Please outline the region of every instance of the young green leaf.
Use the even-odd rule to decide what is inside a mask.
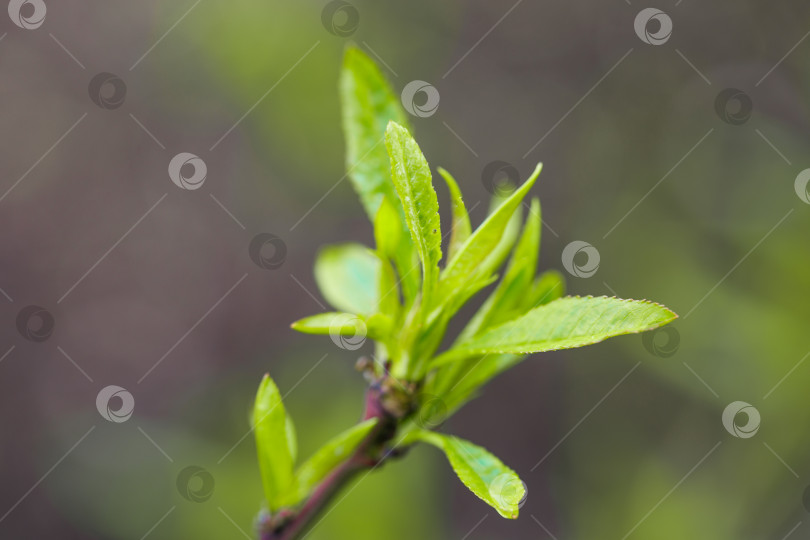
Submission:
[[[385,260],[392,260],[398,274],[405,305],[409,305],[417,295],[419,286],[419,273],[417,269],[418,261],[414,260],[416,254],[402,216],[401,205],[397,202],[400,211],[388,197],[384,197],[382,201],[374,223],[374,233],[378,254]],[[395,275],[393,284],[385,284],[381,283],[380,302],[387,305],[381,306],[380,310],[387,313],[389,308],[393,308],[393,304],[399,304],[399,290]],[[381,276],[389,281],[390,276]]]
[[[527,310],[520,310],[521,304],[525,301],[526,291],[531,283],[536,271],[541,229],[540,207],[538,199],[533,199],[524,229],[501,281],[464,330],[459,339],[461,341],[471,338],[482,330],[521,314]]]
[[[450,192],[452,213],[452,230],[449,243],[447,259],[453,258],[463,244],[471,234],[471,226],[469,216],[463,200],[461,192],[458,185],[452,175],[444,169],[439,166],[438,171],[445,181]]]
[[[404,126],[409,124],[399,99],[373,60],[358,48],[351,46],[346,49],[340,80],[340,93],[343,116],[343,125],[346,142],[346,165],[349,177],[369,217],[377,228],[376,218],[384,200],[391,201],[396,219],[385,225],[387,232],[391,233],[394,227],[400,229],[395,233],[396,242],[392,257],[399,273],[404,297],[408,303],[414,299],[418,291],[419,274],[410,270],[415,266],[416,252],[406,226],[402,207],[399,203],[391,178],[391,167],[384,140],[387,124],[393,120]]]
[[[378,297],[379,299],[377,311],[387,316],[393,320],[398,318],[400,313],[400,307],[399,288],[397,280],[397,275],[389,259],[385,258],[381,258],[381,269],[380,273]]]
[[[295,471],[293,482],[283,499],[285,506],[291,506],[296,505],[301,501],[330,473],[350,456],[378,423],[378,419],[372,418],[354,426],[333,438],[324,445]]]
[[[525,359],[525,355],[501,354],[491,354],[478,357],[474,357],[465,361],[465,365],[453,378],[449,380],[444,389],[443,400],[449,415],[473,398],[478,390],[497,375],[513,367]],[[444,368],[456,367],[454,363]]]
[[[345,344],[356,345],[355,349],[360,347],[366,338],[388,343],[393,323],[390,317],[382,313],[377,313],[369,317],[355,315],[350,313],[338,312],[326,312],[301,319],[293,323],[290,327],[302,333],[321,335],[329,335],[334,340],[339,336],[351,338],[347,340],[341,340],[341,346]]]
[[[318,255],[315,264],[315,279],[323,296],[332,306],[341,311],[365,315],[370,315],[376,312],[378,306],[380,262],[376,255],[366,247],[358,244],[343,244],[323,248]]]
[[[498,276],[494,272],[499,268],[513,246],[519,235],[522,215],[522,211],[519,206],[513,213],[496,245],[477,266],[474,273],[467,282],[453,292],[442,296],[442,302],[430,315],[427,322],[429,328],[425,335],[435,334],[436,319],[443,318],[441,332],[437,340],[419,339],[419,352],[426,352],[432,355],[439,343],[449,320],[464,304],[480,291],[496,281]],[[499,209],[511,194],[496,193],[491,202],[490,216]],[[429,360],[423,355],[416,355],[420,360],[414,373],[423,374],[426,366],[421,362]]]
[[[530,178],[518,189],[512,194],[477,228],[461,247],[454,258],[450,259],[440,278],[440,289],[443,295],[451,294],[469,282],[471,275],[475,275],[482,271],[481,264],[499,243],[510,220],[539,175],[542,167],[539,163]]]
[[[506,466],[496,457],[483,448],[458,438],[428,431],[421,430],[413,433],[412,437],[437,447],[445,453],[454,471],[465,486],[482,500],[497,510],[500,515],[509,519],[517,519],[520,505],[526,495],[525,486],[515,472]]]
[[[286,420],[285,429],[287,438],[288,448],[291,457],[291,461],[293,464],[297,461],[298,451],[297,431],[291,416],[287,415]]]
[[[441,257],[441,237],[438,202],[437,197],[432,185],[432,179],[429,166],[417,144],[406,128],[394,122],[389,122],[385,138],[391,164],[391,176],[396,190],[405,212],[405,219],[422,262],[423,270],[423,305],[430,307],[430,296],[438,274],[438,264]]]
[[[292,328],[302,333],[323,335],[327,334],[336,335],[356,335],[358,331],[366,332],[366,326],[363,320],[356,315],[350,313],[338,312],[326,312],[298,320],[291,325]]]
[[[283,495],[290,486],[293,476],[293,468],[294,454],[297,450],[297,444],[289,440],[294,434],[294,429],[288,419],[278,389],[267,373],[262,380],[255,401],[252,420],[262,481],[266,499],[270,510],[274,511],[281,507]]]
[[[374,219],[374,234],[377,250],[383,255],[394,260],[398,248],[403,231],[400,216],[397,209],[389,198],[385,197],[381,201],[380,207]]]
[[[542,223],[540,201],[535,197],[531,202],[529,213],[522,235],[516,247],[504,277],[505,281],[510,282],[516,281],[522,284],[529,284],[536,273],[541,237],[541,227]]]
[[[430,360],[434,353],[441,343],[446,331],[447,326],[453,315],[477,293],[497,280],[497,274],[483,278],[478,278],[449,298],[442,298],[443,304],[434,310],[428,318],[424,329],[418,341],[414,345],[414,351],[415,365],[410,374],[403,374],[401,376],[412,375],[418,378],[424,375]]]
[[[358,48],[351,46],[346,49],[340,80],[340,94],[342,105],[344,133],[347,147],[346,156],[347,171],[369,217],[373,222],[384,195],[392,201],[397,200],[390,178],[391,171],[384,143],[384,134],[389,121],[393,120],[402,125],[407,125],[407,117],[398,98],[375,63]]]
[[[597,343],[611,337],[650,330],[671,322],[678,316],[663,306],[651,302],[603,297],[566,297],[533,309],[520,317],[488,330],[477,336],[456,346],[434,359],[430,367],[437,367],[452,361],[478,355],[498,353],[509,353],[522,354],[572,348]]]
[[[520,234],[521,226],[523,221],[522,212],[522,206],[518,206],[509,220],[500,239],[496,245],[492,250],[477,267],[477,272],[483,275],[495,272],[504,262],[513,248]],[[493,203],[503,199],[500,195],[493,198]],[[499,204],[493,211],[501,206]]]
[[[526,310],[549,303],[561,297],[565,294],[565,281],[563,275],[553,269],[540,275],[534,282],[531,288],[524,298],[522,309]]]

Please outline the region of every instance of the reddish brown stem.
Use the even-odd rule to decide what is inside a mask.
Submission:
[[[392,453],[386,453],[386,446],[394,438],[399,420],[385,410],[381,402],[382,392],[379,385],[374,385],[367,391],[364,415],[364,420],[378,418],[379,422],[371,432],[350,457],[327,476],[313,491],[310,496],[297,512],[276,524],[272,518],[260,526],[260,540],[294,540],[318,523],[315,520],[336,495],[344,488],[363,470],[372,470],[382,464]]]

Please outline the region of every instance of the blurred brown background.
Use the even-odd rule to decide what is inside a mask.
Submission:
[[[358,418],[362,383],[352,367],[357,354],[288,330],[289,321],[321,310],[311,270],[316,250],[325,243],[372,240],[371,228],[344,174],[336,81],[343,49],[350,40],[380,60],[398,92],[411,80],[426,80],[440,91],[436,114],[412,122],[430,164],[445,166],[459,179],[476,223],[483,219],[489,194],[481,173],[490,162],[503,159],[525,176],[539,160],[546,165],[535,192],[543,201],[543,267],[563,270],[562,249],[575,239],[590,243],[600,252],[600,268],[591,278],[568,276],[571,293],[655,299],[681,314],[674,333],[625,337],[581,351],[538,355],[493,383],[444,428],[490,448],[526,480],[530,495],[517,522],[504,521],[460,485],[441,456],[426,447],[362,481],[312,533],[311,538],[785,539],[807,537],[808,433],[808,285],[810,197],[798,174],[807,168],[810,10],[806,3],[656,1],[652,19],[637,33],[634,22],[646,5],[635,0],[375,3],[185,1],[179,2],[11,2],[10,16],[0,15],[0,290],[0,538],[138,539],[248,537],[262,497],[247,413],[262,372],[271,371],[298,426],[302,457]],[[208,170],[203,184],[193,191],[175,186],[167,172],[172,158],[183,151],[199,156]],[[751,438],[734,437],[720,421],[725,407],[743,401],[761,413],[760,430]],[[110,384],[120,386],[134,398],[133,416],[108,422],[95,407],[98,393]],[[279,268],[263,269],[252,260],[247,246],[262,232],[278,236],[287,248]],[[180,481],[189,465],[203,468],[191,486]]]

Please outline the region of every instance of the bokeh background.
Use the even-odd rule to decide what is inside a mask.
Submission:
[[[46,18],[29,30],[0,15],[0,405],[0,537],[77,539],[248,538],[262,496],[247,414],[262,373],[272,373],[298,426],[302,457],[359,418],[363,383],[352,367],[358,354],[288,329],[291,320],[323,310],[310,269],[319,246],[342,241],[372,242],[371,229],[344,173],[337,86],[342,50],[351,41],[379,59],[398,92],[411,80],[427,81],[441,94],[436,114],[411,120],[429,162],[448,168],[459,179],[476,223],[483,219],[489,196],[484,169],[492,161],[505,161],[524,177],[539,160],[546,166],[534,193],[543,201],[542,266],[565,271],[560,254],[571,241],[587,241],[599,254],[599,268],[590,278],[567,274],[571,293],[655,299],[682,315],[669,332],[623,337],[583,350],[537,355],[495,381],[443,428],[490,448],[522,476],[530,493],[519,520],[509,523],[462,488],[440,454],[423,447],[360,482],[309,536],[314,540],[334,538],[783,539],[810,535],[808,356],[810,199],[800,173],[808,167],[809,7],[805,2],[581,1],[435,2],[307,1],[47,2]],[[185,151],[204,161],[208,175],[199,190],[180,190],[167,174],[171,158]],[[125,422],[108,422],[96,408],[97,394],[111,384],[132,394],[135,411]],[[247,247],[258,234],[274,234],[287,246],[272,270],[255,265]],[[722,411],[740,400],[759,424],[754,436],[723,426]],[[37,3],[10,2],[27,20],[36,22]],[[643,7],[659,8],[647,25],[633,26]]]

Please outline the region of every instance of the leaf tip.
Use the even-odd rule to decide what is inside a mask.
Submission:
[[[526,182],[526,184],[533,185],[536,181],[540,174],[542,170],[543,166],[542,162],[538,162],[529,178]]]
[[[362,51],[356,43],[350,41],[346,45],[344,49],[343,61],[344,67],[348,66],[356,62],[362,61],[368,59],[367,55]]]
[[[409,133],[407,129],[403,126],[394,120],[389,120],[386,129],[386,137],[391,133],[395,133],[400,134],[405,133]]]

